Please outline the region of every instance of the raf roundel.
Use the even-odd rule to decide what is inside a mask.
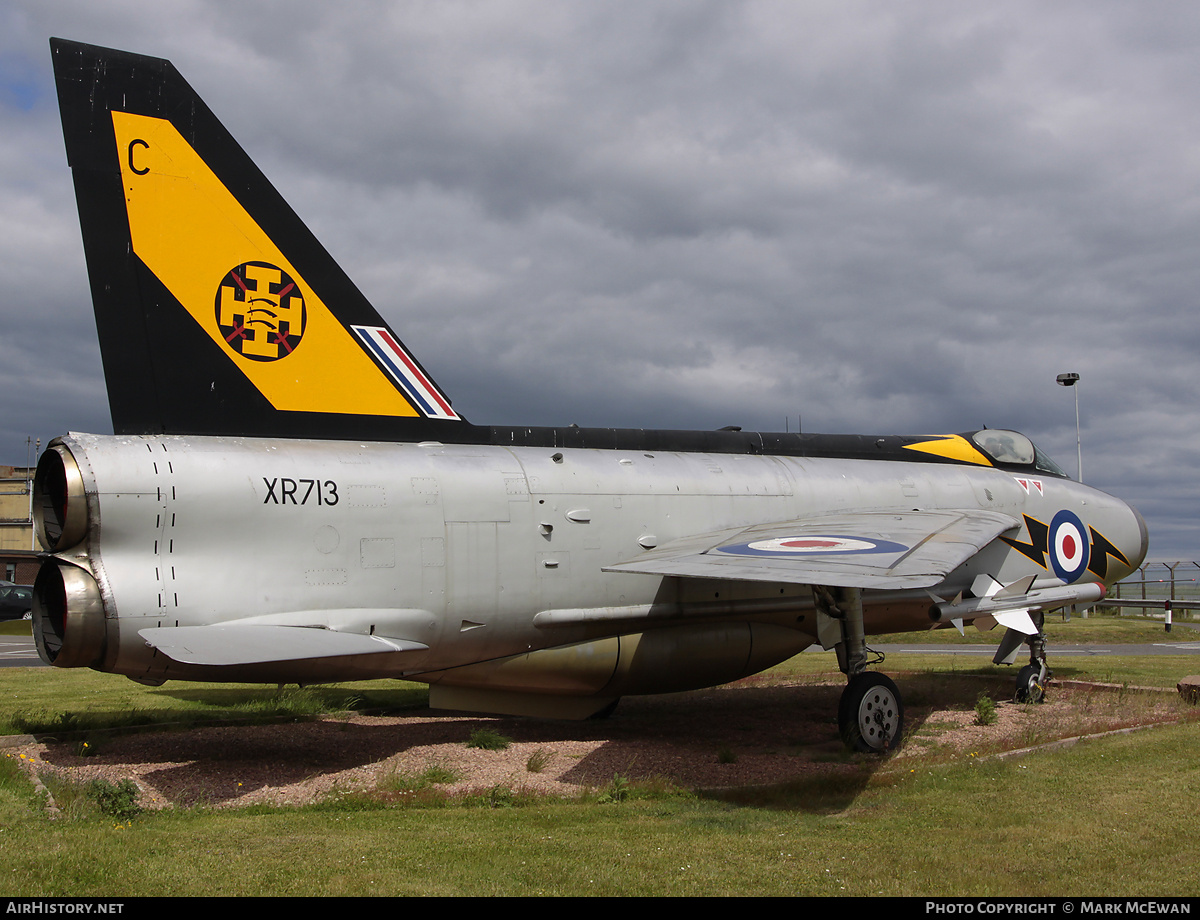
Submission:
[[[1050,560],[1055,575],[1064,582],[1069,584],[1081,576],[1087,569],[1090,555],[1090,546],[1083,523],[1074,513],[1064,509],[1055,514],[1050,525],[1048,539]]]
[[[306,322],[306,305],[297,283],[281,268],[266,262],[246,262],[228,271],[219,285],[215,303],[217,324],[227,345],[243,357],[256,361],[275,361],[289,356],[301,342]]]
[[[817,534],[794,536],[732,544],[719,548],[722,554],[750,556],[823,555],[898,553],[906,552],[909,548],[893,541],[840,535]]]

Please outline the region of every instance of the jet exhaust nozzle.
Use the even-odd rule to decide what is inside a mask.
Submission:
[[[75,459],[68,448],[56,440],[43,453],[38,463],[34,483],[33,510],[37,534],[43,546],[52,552],[58,552],[81,543],[87,533],[88,515],[83,476]]]
[[[45,663],[58,667],[86,667],[99,664],[104,655],[106,643],[106,627],[103,603],[99,587],[90,574],[81,568],[48,558],[42,565],[34,584],[32,614],[32,630],[39,655]]]

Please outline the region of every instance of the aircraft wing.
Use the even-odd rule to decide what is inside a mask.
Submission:
[[[1019,521],[1008,514],[974,509],[900,512],[870,512],[835,514],[702,534],[676,540],[642,554],[636,560],[605,566],[604,571],[688,577],[811,584],[878,589],[911,589],[932,587],[1003,532],[1019,526]]]

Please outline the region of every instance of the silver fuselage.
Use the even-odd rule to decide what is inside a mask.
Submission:
[[[809,645],[817,634],[810,588],[804,585],[668,578],[601,571],[670,541],[699,532],[841,512],[982,509],[1045,520],[1066,508],[1113,543],[1136,565],[1146,550],[1144,524],[1126,503],[1073,481],[1046,476],[1032,489],[1011,472],[956,464],[720,454],[235,438],[72,435],[62,440],[78,464],[88,504],[87,538],[58,557],[89,572],[100,589],[105,627],[103,656],[91,666],[145,680],[200,679],[279,680],[283,672],[270,665],[216,669],[179,664],[153,650],[137,633],[147,627],[203,626],[245,619],[393,636],[421,643],[422,651],[318,660],[307,670],[288,663],[287,681],[412,676],[437,682],[468,666],[552,648],[590,649],[596,639],[663,632],[670,657],[697,655],[694,670],[683,661],[668,688],[712,683],[701,658],[727,649],[732,660],[715,668],[718,678],[759,670]],[[935,589],[946,600],[984,573],[1006,584],[1033,573],[1037,585],[1061,585],[1053,573],[997,538]],[[928,628],[931,597],[925,590],[865,593],[867,633]],[[1087,572],[1087,580],[1112,583],[1132,568],[1111,558],[1103,580]],[[647,672],[623,692],[665,687]]]

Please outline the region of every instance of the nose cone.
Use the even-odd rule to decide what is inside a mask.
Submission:
[[[1134,517],[1139,530],[1140,538],[1139,548],[1134,552],[1127,554],[1133,570],[1137,570],[1141,565],[1144,560],[1148,550],[1148,543],[1149,539],[1147,526],[1145,520],[1134,506],[1128,506]]]
[[[1091,537],[1091,553],[1088,570],[1101,578],[1106,585],[1111,585],[1138,571],[1147,554],[1149,539],[1146,522],[1137,509],[1123,500],[1105,493],[1094,492],[1082,503],[1090,512],[1087,522]],[[1051,537],[1051,557],[1056,552]]]

